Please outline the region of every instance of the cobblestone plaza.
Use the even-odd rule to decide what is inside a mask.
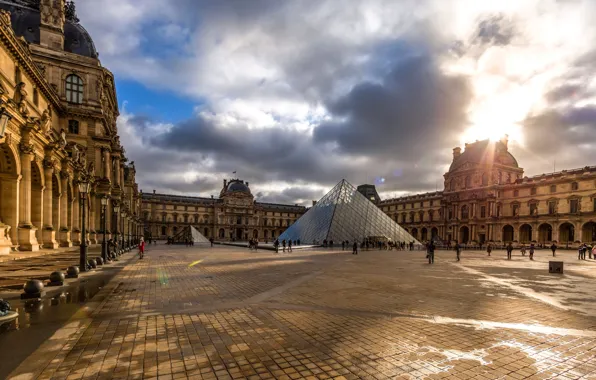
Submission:
[[[452,251],[438,251],[434,265],[427,265],[422,251],[362,251],[358,256],[339,250],[307,250],[276,254],[263,250],[256,252],[237,247],[152,246],[143,260],[129,257],[118,274],[87,304],[70,318],[10,374],[10,378],[23,379],[359,379],[428,378],[473,379],[585,379],[596,378],[596,320],[594,260],[578,261],[574,251],[558,252],[559,259],[565,262],[565,275],[548,274],[549,251],[538,251],[534,263],[516,253],[511,261],[505,260],[505,252],[495,250],[489,258],[484,252],[464,251],[458,264]],[[22,330],[0,335],[0,343],[12,334],[19,334]]]

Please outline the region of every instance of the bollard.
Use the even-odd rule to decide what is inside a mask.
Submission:
[[[93,259],[89,259],[87,263],[89,268],[95,269],[97,268],[97,264],[95,260]]]
[[[28,280],[24,285],[23,290],[24,288],[24,293],[21,294],[21,299],[27,299],[40,298],[45,295],[44,286],[41,280]]]
[[[79,269],[78,266],[71,266],[67,268],[67,273],[66,277],[69,278],[78,278],[79,273]]]
[[[104,264],[103,259],[102,257],[98,257],[94,260],[96,261],[96,265],[98,266],[102,266]]]
[[[560,261],[549,261],[549,273],[552,273],[563,274],[563,272],[564,262]]]
[[[48,286],[61,286],[64,284],[65,276],[61,271],[55,271],[50,274],[49,281],[47,285]]]

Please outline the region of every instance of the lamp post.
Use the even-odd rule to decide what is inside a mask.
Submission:
[[[86,227],[86,223],[85,219],[86,213],[86,208],[85,203],[90,186],[90,183],[86,179],[82,178],[79,182],[78,187],[79,185],[80,203],[81,201],[82,217],[81,230],[82,236],[80,248],[80,272],[84,272],[87,271],[87,250]]]
[[[107,225],[106,221],[107,217],[106,212],[108,200],[108,196],[104,195],[100,200],[101,201],[102,211],[101,209],[102,215],[102,228],[103,232],[102,243],[102,250],[101,255],[104,262],[105,263],[107,263],[107,254],[106,235],[106,231]]]
[[[116,215],[115,222],[116,230],[118,230],[119,219],[119,215],[118,215],[120,208],[119,204],[117,202],[113,207],[114,214]],[[118,239],[118,235],[117,233],[114,240],[116,244],[117,247]],[[120,232],[121,234],[121,231]]]
[[[132,215],[129,215],[127,225],[128,223],[128,237],[127,235],[128,240],[127,243],[129,250],[131,249],[131,233],[132,233],[131,229],[132,223]]]
[[[7,114],[6,108],[7,107],[4,106],[0,107],[0,138],[2,138],[5,136],[5,132],[9,121],[12,117],[8,112]]]
[[[124,231],[125,233],[124,226],[124,221],[126,212],[123,210],[122,209],[121,216],[121,246],[120,248],[122,252],[124,249],[125,240],[124,239]]]

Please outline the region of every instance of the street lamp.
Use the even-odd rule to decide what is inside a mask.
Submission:
[[[0,138],[4,137],[5,136],[5,132],[9,121],[12,117],[9,113],[6,112],[6,107],[2,106],[1,108],[0,106]]]
[[[102,253],[101,253],[104,263],[107,263],[107,256],[106,235],[106,231],[107,225],[106,221],[107,217],[106,212],[108,201],[108,197],[109,196],[105,195],[100,199],[101,202],[102,210],[102,228],[103,232],[102,247]]]
[[[119,215],[118,215],[120,208],[119,204],[117,202],[113,207],[113,211],[116,216],[115,221],[115,229],[118,230],[119,219]],[[118,240],[118,235],[117,233],[114,239],[115,245],[115,246],[119,245],[117,244],[119,239]],[[113,218],[112,220],[114,220]]]
[[[90,183],[85,179],[81,179],[78,184],[79,188],[80,200],[81,204],[82,216],[82,226],[81,230],[82,235],[80,249],[80,272],[85,272],[87,269],[87,250],[86,227],[86,220],[85,222],[86,208],[85,203],[90,187]]]
[[[128,229],[128,233],[127,236],[128,240],[127,242],[129,250],[131,249],[131,237],[132,229],[131,231],[132,223],[132,215],[130,214],[129,213],[127,225]]]
[[[123,253],[125,241],[124,238],[124,231],[125,233],[124,224],[124,219],[126,214],[126,210],[122,210],[121,215],[121,244],[120,249],[122,254]]]

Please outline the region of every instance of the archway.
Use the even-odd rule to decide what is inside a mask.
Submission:
[[[253,230],[253,237],[254,239],[258,239],[258,230],[254,229],[256,230]]]
[[[469,228],[466,226],[462,226],[460,229],[459,233],[460,237],[460,243],[466,244],[468,243],[470,239],[469,232]]]
[[[533,238],[533,234],[532,227],[528,224],[523,224],[520,228],[520,234],[519,241],[522,243],[527,243],[531,242]]]
[[[18,221],[17,217],[18,211],[18,190],[17,179],[21,169],[20,163],[14,150],[7,144],[0,144],[0,221],[8,226],[0,227],[0,253],[5,254],[10,253],[11,245],[18,243]],[[11,236],[6,240],[5,235]]]
[[[210,234],[209,233],[209,228],[205,227],[204,230],[204,236],[208,238]]]
[[[551,242],[553,239],[552,231],[552,227],[549,223],[544,223],[539,226],[538,233],[538,241],[541,243]]]
[[[582,241],[585,242],[596,242],[596,223],[594,222],[588,222],[583,225],[582,230]]]
[[[559,241],[562,243],[572,243],[575,239],[575,235],[574,226],[570,223],[566,222],[562,224],[561,224],[559,228]]]
[[[410,234],[416,239],[418,239],[418,232],[417,228],[412,228]]]
[[[427,227],[426,229],[425,227],[421,229],[421,241],[426,241],[428,237],[428,232]]]
[[[503,242],[512,242],[514,239],[514,228],[510,225],[506,225],[503,227],[502,234],[503,238],[502,239]]]
[[[269,238],[269,234],[268,230],[264,230],[264,238],[267,239]]]
[[[219,238],[221,239],[225,238],[225,231],[222,227],[219,231]]]
[[[438,229],[435,227],[434,226],[431,230],[431,239],[435,240],[438,236]]]

